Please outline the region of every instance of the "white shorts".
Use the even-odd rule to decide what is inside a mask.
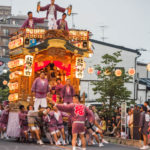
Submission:
[[[32,131],[39,130],[39,127],[32,126],[31,129]]]
[[[40,106],[46,108],[47,106],[47,99],[45,98],[35,98],[34,106],[34,110],[37,111],[38,111],[39,107]]]
[[[48,24],[49,30],[52,30],[57,29],[57,25],[56,20],[54,16],[49,15],[48,18]]]

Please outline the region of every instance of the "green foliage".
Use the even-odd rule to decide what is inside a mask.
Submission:
[[[114,112],[115,108],[120,106],[122,102],[126,102],[125,101],[130,104],[131,102],[130,97],[131,93],[125,86],[125,82],[128,82],[133,78],[127,74],[124,70],[124,68],[118,68],[122,70],[122,75],[118,77],[115,75],[115,71],[118,66],[117,64],[121,62],[122,61],[120,58],[121,54],[121,50],[117,52],[113,53],[113,55],[106,54],[103,56],[102,57],[102,61],[103,67],[99,64],[95,66],[95,69],[101,73],[98,75],[97,76],[99,80],[97,81],[92,82],[93,86],[94,84],[93,92],[94,90],[94,94],[98,94],[99,96],[100,97],[96,100],[102,104],[102,110],[105,116],[110,116],[114,115]],[[106,72],[108,73],[106,76]]]
[[[0,76],[0,103],[5,100],[8,100],[9,90],[8,86],[7,85],[3,85],[3,81],[6,80],[8,83],[9,81],[9,76],[10,72],[6,72],[8,73],[5,73],[1,75]]]

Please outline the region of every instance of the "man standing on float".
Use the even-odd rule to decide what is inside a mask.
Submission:
[[[66,8],[66,9],[59,6],[55,4],[55,0],[51,0],[51,4],[46,5],[48,6],[42,7],[38,6],[38,10],[41,11],[46,11],[47,9],[47,13],[46,18],[48,19],[48,23],[49,29],[57,29],[57,22],[56,24],[57,18],[57,11],[64,13],[68,8]]]

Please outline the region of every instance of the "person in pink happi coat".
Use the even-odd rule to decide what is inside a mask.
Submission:
[[[44,122],[48,125],[48,128],[50,133],[53,137],[55,141],[56,146],[57,145],[61,145],[58,139],[57,134],[58,132],[59,134],[59,131],[57,125],[57,121],[54,114],[54,111],[51,111],[50,107],[46,107],[48,108],[43,112],[44,114],[43,118]]]
[[[77,137],[79,134],[81,139],[82,145],[82,150],[86,150],[86,142],[84,134],[85,134],[85,123],[86,119],[90,119],[88,120],[92,123],[94,123],[93,116],[92,112],[84,105],[80,103],[80,97],[78,95],[74,95],[76,96],[73,96],[73,103],[71,104],[65,105],[67,104],[57,104],[53,101],[51,101],[52,104],[56,104],[54,105],[61,111],[67,112],[71,114],[72,126],[72,136],[73,134],[72,142],[73,150],[76,150],[76,145]],[[47,99],[49,99],[48,96]]]
[[[65,135],[65,133],[63,121],[63,117],[68,117],[70,116],[66,113],[58,110],[59,109],[55,106],[53,106],[54,114],[55,117],[57,121],[57,125],[58,131],[59,129],[62,135],[63,141],[63,145],[66,145],[66,141],[64,140],[66,140]]]

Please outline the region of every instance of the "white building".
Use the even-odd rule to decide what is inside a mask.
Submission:
[[[134,68],[136,69],[137,58],[140,56],[140,53],[136,50],[124,47],[111,44],[95,40],[91,40],[92,44],[93,42],[94,49],[94,53],[93,57],[86,59],[85,60],[86,64],[86,68],[84,72],[84,77],[80,82],[81,96],[84,91],[87,95],[86,103],[91,103],[95,102],[99,95],[94,95],[93,91],[92,90],[93,87],[90,82],[96,80],[97,80],[96,72],[95,72],[92,74],[88,74],[88,69],[89,67],[93,67],[94,69],[94,65],[100,64],[102,60],[102,56],[108,53],[108,54],[112,54],[115,52],[120,51],[122,52],[121,55],[122,62],[119,63],[117,67],[124,67],[125,71],[128,71],[129,68]],[[132,93],[130,98],[136,100],[137,98],[137,92],[136,94],[137,89],[137,85],[135,81],[135,77],[134,76],[133,80],[128,83],[125,84],[125,85],[131,92]]]
[[[149,101],[150,104],[150,78],[149,73],[147,69],[147,64],[141,62],[137,62],[137,79],[136,81],[138,86],[136,87],[138,87],[137,90],[137,103],[142,104],[146,101]]]

